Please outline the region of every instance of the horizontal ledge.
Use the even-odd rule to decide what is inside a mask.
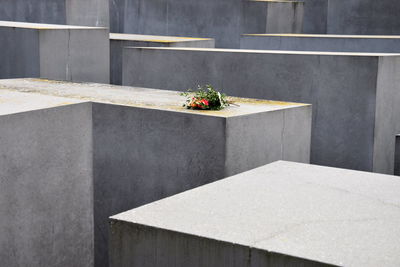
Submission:
[[[214,39],[210,38],[199,38],[187,37],[165,36],[152,35],[132,34],[110,33],[110,39],[113,40],[134,41],[152,42],[169,43],[187,42],[194,41],[211,41]]]
[[[345,35],[325,34],[242,34],[242,36],[259,37],[289,37],[310,38],[342,38],[361,39],[400,39],[400,35]]]
[[[372,57],[387,56],[400,56],[400,53],[372,53],[338,52],[332,52],[310,51],[296,51],[274,50],[260,50],[238,49],[233,49],[211,48],[195,48],[189,47],[191,48],[181,47],[136,47],[128,46],[123,49],[131,49],[154,50],[168,50],[183,51],[204,52],[237,53],[262,54],[285,54],[290,55],[288,54],[299,55],[307,55],[338,56],[368,56]]]
[[[48,30],[61,29],[59,30],[66,29],[108,29],[104,27],[100,27],[80,26],[69,25],[51,24],[33,23],[25,22],[5,21],[0,21],[0,27],[24,28],[27,29]]]

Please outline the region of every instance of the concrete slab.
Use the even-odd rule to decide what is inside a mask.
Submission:
[[[400,53],[400,36],[388,35],[331,35],[309,34],[244,34],[241,39],[241,49],[284,50],[311,51],[353,52],[367,52]]]
[[[83,1],[79,0],[2,0],[2,4],[0,6],[0,20],[15,21],[38,23],[45,23],[94,26],[99,27],[109,27],[109,0],[87,0]]]
[[[123,48],[128,46],[141,47],[194,47],[213,48],[215,47],[215,43],[214,39],[208,38],[194,38],[186,37],[164,36],[130,34],[110,33],[110,58],[111,66],[110,70],[111,84],[122,85],[122,54]]]
[[[400,116],[399,105],[395,104],[400,101],[400,84],[398,72],[400,65],[400,54],[380,53],[364,53],[258,50],[212,49],[194,48],[125,48],[124,56],[123,84],[172,90],[185,90],[197,84],[211,84],[224,91],[229,95],[296,102],[309,103],[313,104],[313,124],[311,158],[312,163],[329,166],[393,174],[394,168],[394,149],[395,135],[400,131],[400,126],[396,117]]]
[[[33,79],[0,80],[0,208],[0,256],[5,266],[41,266],[45,265],[66,266],[108,266],[108,217],[112,215],[280,159],[304,162],[309,162],[311,126],[311,105],[251,99],[235,99],[239,107],[232,106],[222,111],[193,111],[181,107],[184,100],[177,92],[87,83],[72,83]],[[59,179],[63,179],[62,186],[58,184]],[[51,119],[42,114],[51,114]],[[84,257],[78,257],[82,253],[86,253]],[[56,249],[50,250],[53,243]],[[46,264],[54,260],[55,264]],[[84,211],[86,216],[79,216]]]
[[[218,1],[210,0],[199,1],[195,0],[179,1],[169,1],[113,0],[110,6],[111,20],[111,32],[129,33],[159,35],[166,35],[196,37],[201,36],[215,39],[217,47],[239,48],[240,42],[240,34],[245,33],[290,32],[297,32],[301,28],[302,18],[303,2],[295,1],[258,1],[236,0],[222,0]]]
[[[99,82],[108,83],[110,74],[109,57],[109,34],[106,28],[45,24],[28,23],[4,21],[0,21],[0,34],[4,37],[0,41],[0,52],[3,62],[0,67],[0,78],[13,78],[38,77],[61,80],[74,81]]]
[[[398,266],[400,262],[398,242],[400,235],[399,225],[400,219],[399,198],[400,181],[397,177],[377,174],[280,161],[167,198],[111,217],[110,225],[111,247],[111,266],[168,266],[172,264],[178,266],[315,266]]]

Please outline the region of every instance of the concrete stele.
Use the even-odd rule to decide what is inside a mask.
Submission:
[[[109,49],[110,49],[108,28],[47,24],[27,23],[20,22],[0,21],[0,34],[5,37],[0,40],[0,52],[3,62],[0,66],[0,78],[14,78],[37,77],[61,80],[108,83],[110,75]]]
[[[399,198],[400,182],[398,177],[355,171],[280,161],[146,205],[111,217],[110,231],[111,239],[111,266],[153,267],[173,265],[177,267],[192,266],[207,266],[211,267],[234,266],[398,266],[400,262],[398,242],[400,235],[399,225],[400,219]]]
[[[311,51],[289,51],[265,50],[186,48],[158,48],[124,48],[123,85],[148,87],[172,90],[184,90],[194,84],[211,84],[231,95],[285,101],[308,103],[313,104],[313,123],[311,157],[311,162],[321,165],[392,174],[394,170],[394,150],[395,136],[400,130],[400,124],[396,117],[400,116],[400,78],[397,73],[400,66],[400,54],[390,53],[319,52]],[[336,134],[331,134],[333,128]]]
[[[142,88],[124,87],[90,83],[74,83],[36,79],[0,80],[0,159],[0,221],[0,257],[4,266],[108,266],[108,217],[112,215],[280,159],[309,162],[311,126],[311,105],[304,104],[248,99],[233,99],[240,107],[232,106],[220,111],[192,111],[181,106],[186,99],[176,92]]]

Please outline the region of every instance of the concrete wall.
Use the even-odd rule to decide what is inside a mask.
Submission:
[[[109,27],[109,0],[49,0],[2,0],[0,7],[0,20],[30,22],[39,23],[62,24]]]
[[[373,52],[396,53],[400,52],[400,38],[395,37],[391,38],[388,36],[383,37],[373,36],[356,36],[334,35],[330,35],[326,36],[322,35],[243,35],[241,39],[240,49],[247,49],[277,50],[302,51],[326,51],[349,52]]]
[[[111,223],[110,267],[160,267],[169,266],[184,267],[188,266],[195,267],[238,267],[249,266],[254,267],[277,266],[283,266],[294,267],[298,266],[317,267],[328,267],[333,265],[321,263],[292,256],[269,252],[267,253],[259,249],[206,238],[142,225],[128,223],[123,221],[113,220]]]
[[[304,2],[266,2],[268,5],[266,32],[264,33],[301,33],[303,30]]]
[[[65,7],[65,0],[2,0],[0,7],[0,20],[13,21],[18,21],[42,23],[66,24]]]
[[[94,192],[95,210],[95,225],[96,266],[105,266],[108,236],[107,219],[111,214],[116,214],[207,183],[283,158],[301,162],[309,162],[309,149],[311,130],[311,106],[299,108],[228,118],[223,118],[136,108],[132,108],[110,105],[94,104],[94,170],[95,188]],[[291,132],[296,128],[296,136]]]
[[[110,81],[110,62],[109,55],[110,47],[108,39],[108,30],[104,29],[87,29],[77,30],[48,30],[40,31],[40,77],[59,80],[107,83]]]
[[[325,34],[327,31],[327,22],[328,6],[329,0],[304,0],[304,11],[303,32],[306,33]]]
[[[66,23],[72,25],[80,25],[101,27],[105,27],[109,28],[110,22],[110,15],[109,0],[65,0],[66,12]]]
[[[299,27],[298,24],[302,19],[302,3],[298,2],[281,2],[283,3],[235,0],[222,0],[218,1],[210,0],[199,1],[195,0],[185,1],[165,1],[161,0],[153,1],[129,0],[114,0],[110,3],[111,9],[111,32],[117,32],[143,34],[185,36],[211,38],[215,38],[217,47],[224,47],[239,48],[240,33],[260,33],[282,31],[286,32],[292,30],[298,31]],[[277,16],[277,11],[285,11]]]
[[[2,62],[0,65],[0,79],[8,78],[31,77],[40,77],[40,70],[39,33],[37,30],[29,29],[20,29],[8,27],[0,27],[0,35],[3,37],[0,41],[0,51]]]
[[[400,6],[397,0],[383,0],[379,1],[371,0],[305,0],[304,29],[304,33],[352,34],[381,35],[387,35],[400,34],[400,23],[398,19],[398,15],[400,11]]]
[[[195,41],[169,42],[161,41],[163,42],[151,41],[130,41],[126,40],[110,39],[110,78],[111,84],[122,85],[122,52],[124,47],[132,46],[135,47],[199,47],[210,48],[215,47],[215,42],[211,39]]]
[[[108,30],[102,28],[84,29],[33,29],[14,27],[0,27],[0,31],[4,38],[0,40],[0,53],[5,63],[0,65],[0,78],[8,78],[39,77],[60,80],[95,82],[109,83],[110,67]]]
[[[378,1],[372,0],[329,0],[328,14],[327,19],[327,33],[338,34],[372,34],[383,35],[400,34],[400,22],[397,15],[400,13],[400,5],[398,1],[394,0],[382,0]]]
[[[376,103],[381,107],[386,104],[388,109],[394,109],[394,101],[399,101],[397,94],[393,95],[389,105],[379,101],[388,97],[388,92],[399,90],[396,72],[398,68],[397,57],[382,57],[378,54],[363,55],[355,54],[331,54],[291,52],[282,53],[278,52],[231,50],[148,48],[128,48],[124,52],[123,84],[174,90],[185,90],[198,84],[210,83],[229,95],[308,103],[313,103],[313,126],[311,156],[311,162],[323,165],[393,174],[394,157],[393,152],[394,128],[397,128],[397,120],[391,116],[385,119],[392,127],[382,126],[384,138],[380,139],[388,150],[378,145],[375,128],[382,117],[375,117],[380,111],[376,110]],[[396,110],[392,115],[399,116]],[[384,164],[383,159],[388,160]]]
[[[94,253],[92,177],[92,143],[91,104],[78,104],[61,107],[0,116],[0,227],[0,253],[1,265],[10,267],[25,266],[39,267],[46,266],[92,266]]]
[[[248,0],[243,2],[243,13],[242,24],[243,24],[241,32],[244,33],[301,33],[303,28],[304,2],[294,1],[281,2],[277,1],[266,1]]]

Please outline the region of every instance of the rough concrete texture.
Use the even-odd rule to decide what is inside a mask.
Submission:
[[[327,25],[328,3],[329,0],[304,0],[304,13],[303,28],[303,32],[312,34],[313,33],[322,34],[327,32]]]
[[[298,1],[280,1],[251,0],[247,1],[244,1],[244,12],[243,19],[244,27],[243,32],[246,33],[301,33],[303,28],[304,2]]]
[[[71,99],[2,91],[0,95],[0,234],[0,252],[1,266],[13,267],[22,266],[40,267],[45,266],[93,266],[93,248],[94,244],[92,207],[93,203],[92,186],[92,134],[90,104],[71,104],[78,101]]]
[[[70,26],[66,25],[40,24],[0,21],[0,32],[3,37],[0,41],[0,51],[3,61],[7,64],[1,64],[0,69],[0,78],[11,78],[38,77],[61,80],[74,81],[99,82],[108,83],[110,74],[109,41],[109,34],[107,29],[103,28]]]
[[[201,37],[215,38],[217,47],[222,47],[239,48],[240,34],[245,33],[259,33],[283,31],[287,32],[292,29],[296,32],[301,27],[297,24],[302,22],[302,17],[303,3],[295,1],[272,1],[216,0],[207,0],[199,1],[195,0],[181,1],[165,1],[161,0],[153,1],[129,0],[112,0],[110,3],[111,23],[110,21],[111,32],[162,35]],[[276,11],[284,11],[284,13],[277,17]]]
[[[329,0],[328,6],[327,27],[327,33],[334,34],[382,34],[380,35],[400,34],[400,22],[397,15],[400,13],[400,6],[398,0],[382,0],[378,1],[372,0]]]
[[[400,36],[380,35],[328,35],[306,34],[246,34],[241,37],[240,49],[282,50],[299,51],[321,51],[344,52],[367,52],[400,53]]]
[[[304,33],[334,34],[365,35],[396,35],[400,34],[400,22],[397,17],[400,11],[400,6],[398,0],[382,0],[378,1],[372,0],[305,0],[304,21]]]
[[[0,20],[15,21],[38,23],[68,24],[77,25],[94,26],[109,27],[109,0],[27,0],[2,0],[0,7]]]
[[[89,215],[94,217],[94,227],[87,225],[94,234],[94,266],[107,266],[108,229],[107,218],[112,215],[207,183],[281,159],[303,162],[309,162],[309,153],[311,130],[311,105],[262,100],[240,99],[233,99],[240,107],[232,106],[222,111],[192,111],[182,107],[185,98],[172,91],[113,86],[102,84],[84,84],[28,79],[15,79],[13,80],[0,80],[0,115],[2,110],[6,112],[19,101],[18,110],[25,112],[30,108],[37,109],[39,105],[65,105],[69,103],[84,102],[91,105],[89,112],[91,120],[82,129],[68,128],[77,131],[77,136],[69,137],[60,136],[66,144],[75,138],[80,138],[80,130],[90,127],[92,135],[90,150],[92,162],[91,176],[93,188],[88,195],[93,198],[93,207],[81,206]],[[80,173],[80,169],[67,160],[59,162],[57,156],[51,154],[53,145],[58,147],[57,142],[50,142],[44,153],[40,151],[41,146],[33,146],[32,151],[24,161],[18,161],[21,166],[14,166],[8,161],[3,163],[13,170],[10,175],[15,173],[30,177],[37,187],[54,181],[40,177],[40,171],[47,172],[46,167],[31,173],[29,168],[36,160],[35,153],[48,162],[46,166],[53,164],[59,164],[58,170],[69,168],[65,175],[71,172]],[[0,141],[23,152],[25,143],[20,143],[8,135],[2,135]],[[41,253],[40,246],[33,248],[24,246],[28,256],[34,250],[38,259],[48,256]],[[50,244],[55,236],[37,234],[37,241]],[[29,211],[37,202],[20,201],[17,206]],[[43,206],[43,213],[47,214],[46,219],[58,229],[57,221],[49,220],[54,213]],[[0,233],[13,233],[19,230],[7,223],[7,232],[0,228]],[[0,206],[7,218],[7,210],[2,208],[14,204],[5,199]],[[46,97],[56,99],[49,103],[42,101],[36,104],[36,99]],[[41,191],[34,190],[29,194],[36,194],[44,202],[48,199],[41,195]],[[46,125],[46,121],[40,121],[40,129],[52,129],[51,125]],[[64,191],[68,196],[58,193],[58,198],[68,198],[73,188]],[[14,177],[7,175],[1,177],[7,181]],[[26,131],[25,135],[36,135],[36,132]],[[58,241],[67,245],[74,240]],[[9,151],[0,149],[0,157]],[[0,234],[0,245],[3,240],[9,239]],[[5,191],[13,192],[6,183]],[[71,264],[64,264],[72,267],[75,259],[71,259]],[[82,194],[80,189],[72,194]],[[11,127],[7,131],[11,133],[15,130]],[[81,144],[81,140],[70,149]],[[7,251],[14,251],[12,245]],[[89,263],[77,266],[91,266]],[[24,231],[31,229],[25,225]],[[60,118],[59,123],[67,121]],[[76,233],[73,226],[71,232]],[[63,202],[59,205],[67,205]]]
[[[214,39],[206,38],[188,38],[182,37],[164,36],[144,35],[130,34],[126,34],[110,33],[110,61],[111,65],[110,72],[110,78],[111,84],[122,85],[122,52],[124,47],[132,46],[137,47],[194,47],[213,48],[215,47],[215,43]]]
[[[280,161],[167,198],[111,217],[110,231],[111,239],[111,266],[177,266],[255,266],[324,266],[328,265],[343,266],[400,266],[400,257],[398,243],[400,232],[398,225],[400,221],[399,197],[400,183],[398,177],[355,171]]]
[[[394,168],[394,148],[395,136],[399,131],[400,125],[396,117],[400,115],[399,107],[396,103],[400,101],[400,84],[398,72],[400,64],[400,57],[395,54],[342,53],[245,50],[187,48],[126,48],[124,52],[123,85],[158,88],[172,90],[185,90],[198,84],[211,84],[229,95],[298,102],[313,104],[313,125],[311,155],[311,162],[322,165],[393,174]]]

